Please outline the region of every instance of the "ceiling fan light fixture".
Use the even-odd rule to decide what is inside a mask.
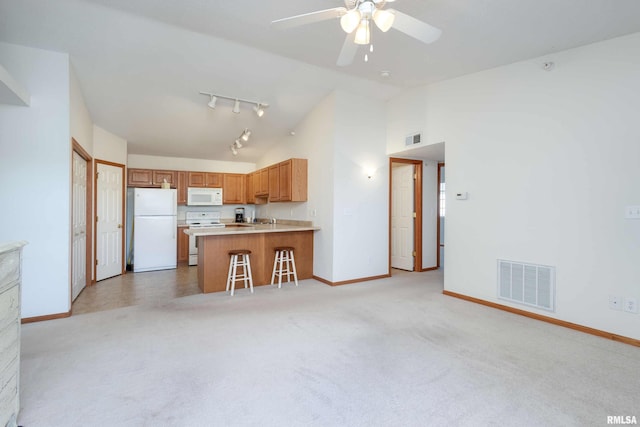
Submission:
[[[357,29],[356,30],[354,42],[360,45],[365,45],[370,43],[370,33],[369,20],[365,18],[366,19],[362,19]]]
[[[383,32],[387,32],[392,27],[395,17],[394,13],[388,10],[376,9],[373,14],[373,19],[377,27]]]
[[[353,32],[358,26],[361,20],[361,16],[360,12],[356,9],[352,9],[345,14],[341,17],[340,22],[342,28],[345,32],[349,34]]]
[[[235,102],[234,107],[232,111],[233,111],[233,113],[239,114],[240,112],[240,104],[238,99],[236,99]]]
[[[215,109],[216,107],[217,97],[215,95],[211,95],[211,98],[209,103],[207,104],[210,108]]]

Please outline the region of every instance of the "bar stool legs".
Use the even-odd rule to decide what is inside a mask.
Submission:
[[[278,276],[278,288],[281,288],[282,282],[282,277],[286,275],[286,281],[291,282],[291,276],[293,276],[295,282],[295,286],[298,286],[298,282],[296,269],[294,255],[294,247],[275,247],[275,255],[271,282],[272,286],[275,282],[275,277]]]
[[[232,250],[227,253],[231,255],[226,287],[226,291],[231,290],[230,296],[234,296],[235,285],[236,281],[243,280],[245,289],[249,285],[251,293],[253,293],[253,284],[251,268],[249,255],[251,254],[251,250]],[[238,275],[238,267],[242,267],[241,273]]]

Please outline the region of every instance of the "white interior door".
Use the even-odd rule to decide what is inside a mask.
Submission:
[[[123,244],[123,186],[124,170],[120,167],[97,163],[97,176],[96,197],[97,201],[96,212],[97,219],[96,228],[96,280],[101,280],[121,274],[123,270],[122,258]]]
[[[394,268],[412,271],[414,270],[414,258],[413,254],[414,250],[414,166],[411,164],[394,164],[392,168],[392,243],[391,266]]]
[[[87,195],[87,161],[74,151],[73,156],[72,173],[73,177],[72,182],[72,282],[72,302],[79,294],[86,285],[87,276],[86,265],[86,254],[87,232],[86,214],[87,204],[86,193]]]

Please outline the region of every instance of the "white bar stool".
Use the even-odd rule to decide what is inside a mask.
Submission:
[[[275,255],[271,283],[273,286],[276,275],[278,278],[278,288],[281,288],[282,281],[282,277],[286,276],[287,282],[291,282],[291,276],[293,276],[295,282],[295,286],[298,286],[298,282],[296,269],[294,255],[294,247],[274,247]]]
[[[228,275],[226,287],[226,291],[232,290],[230,296],[234,296],[235,285],[236,281],[243,280],[245,289],[249,285],[251,293],[253,293],[253,285],[251,267],[249,255],[251,254],[251,250],[242,249],[237,250],[232,250],[227,253],[231,256],[230,261]],[[238,274],[237,268],[242,266],[241,274]]]

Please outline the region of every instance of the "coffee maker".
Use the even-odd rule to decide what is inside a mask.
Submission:
[[[235,211],[235,222],[238,223],[243,223],[244,221],[245,209],[243,208],[236,208]]]

